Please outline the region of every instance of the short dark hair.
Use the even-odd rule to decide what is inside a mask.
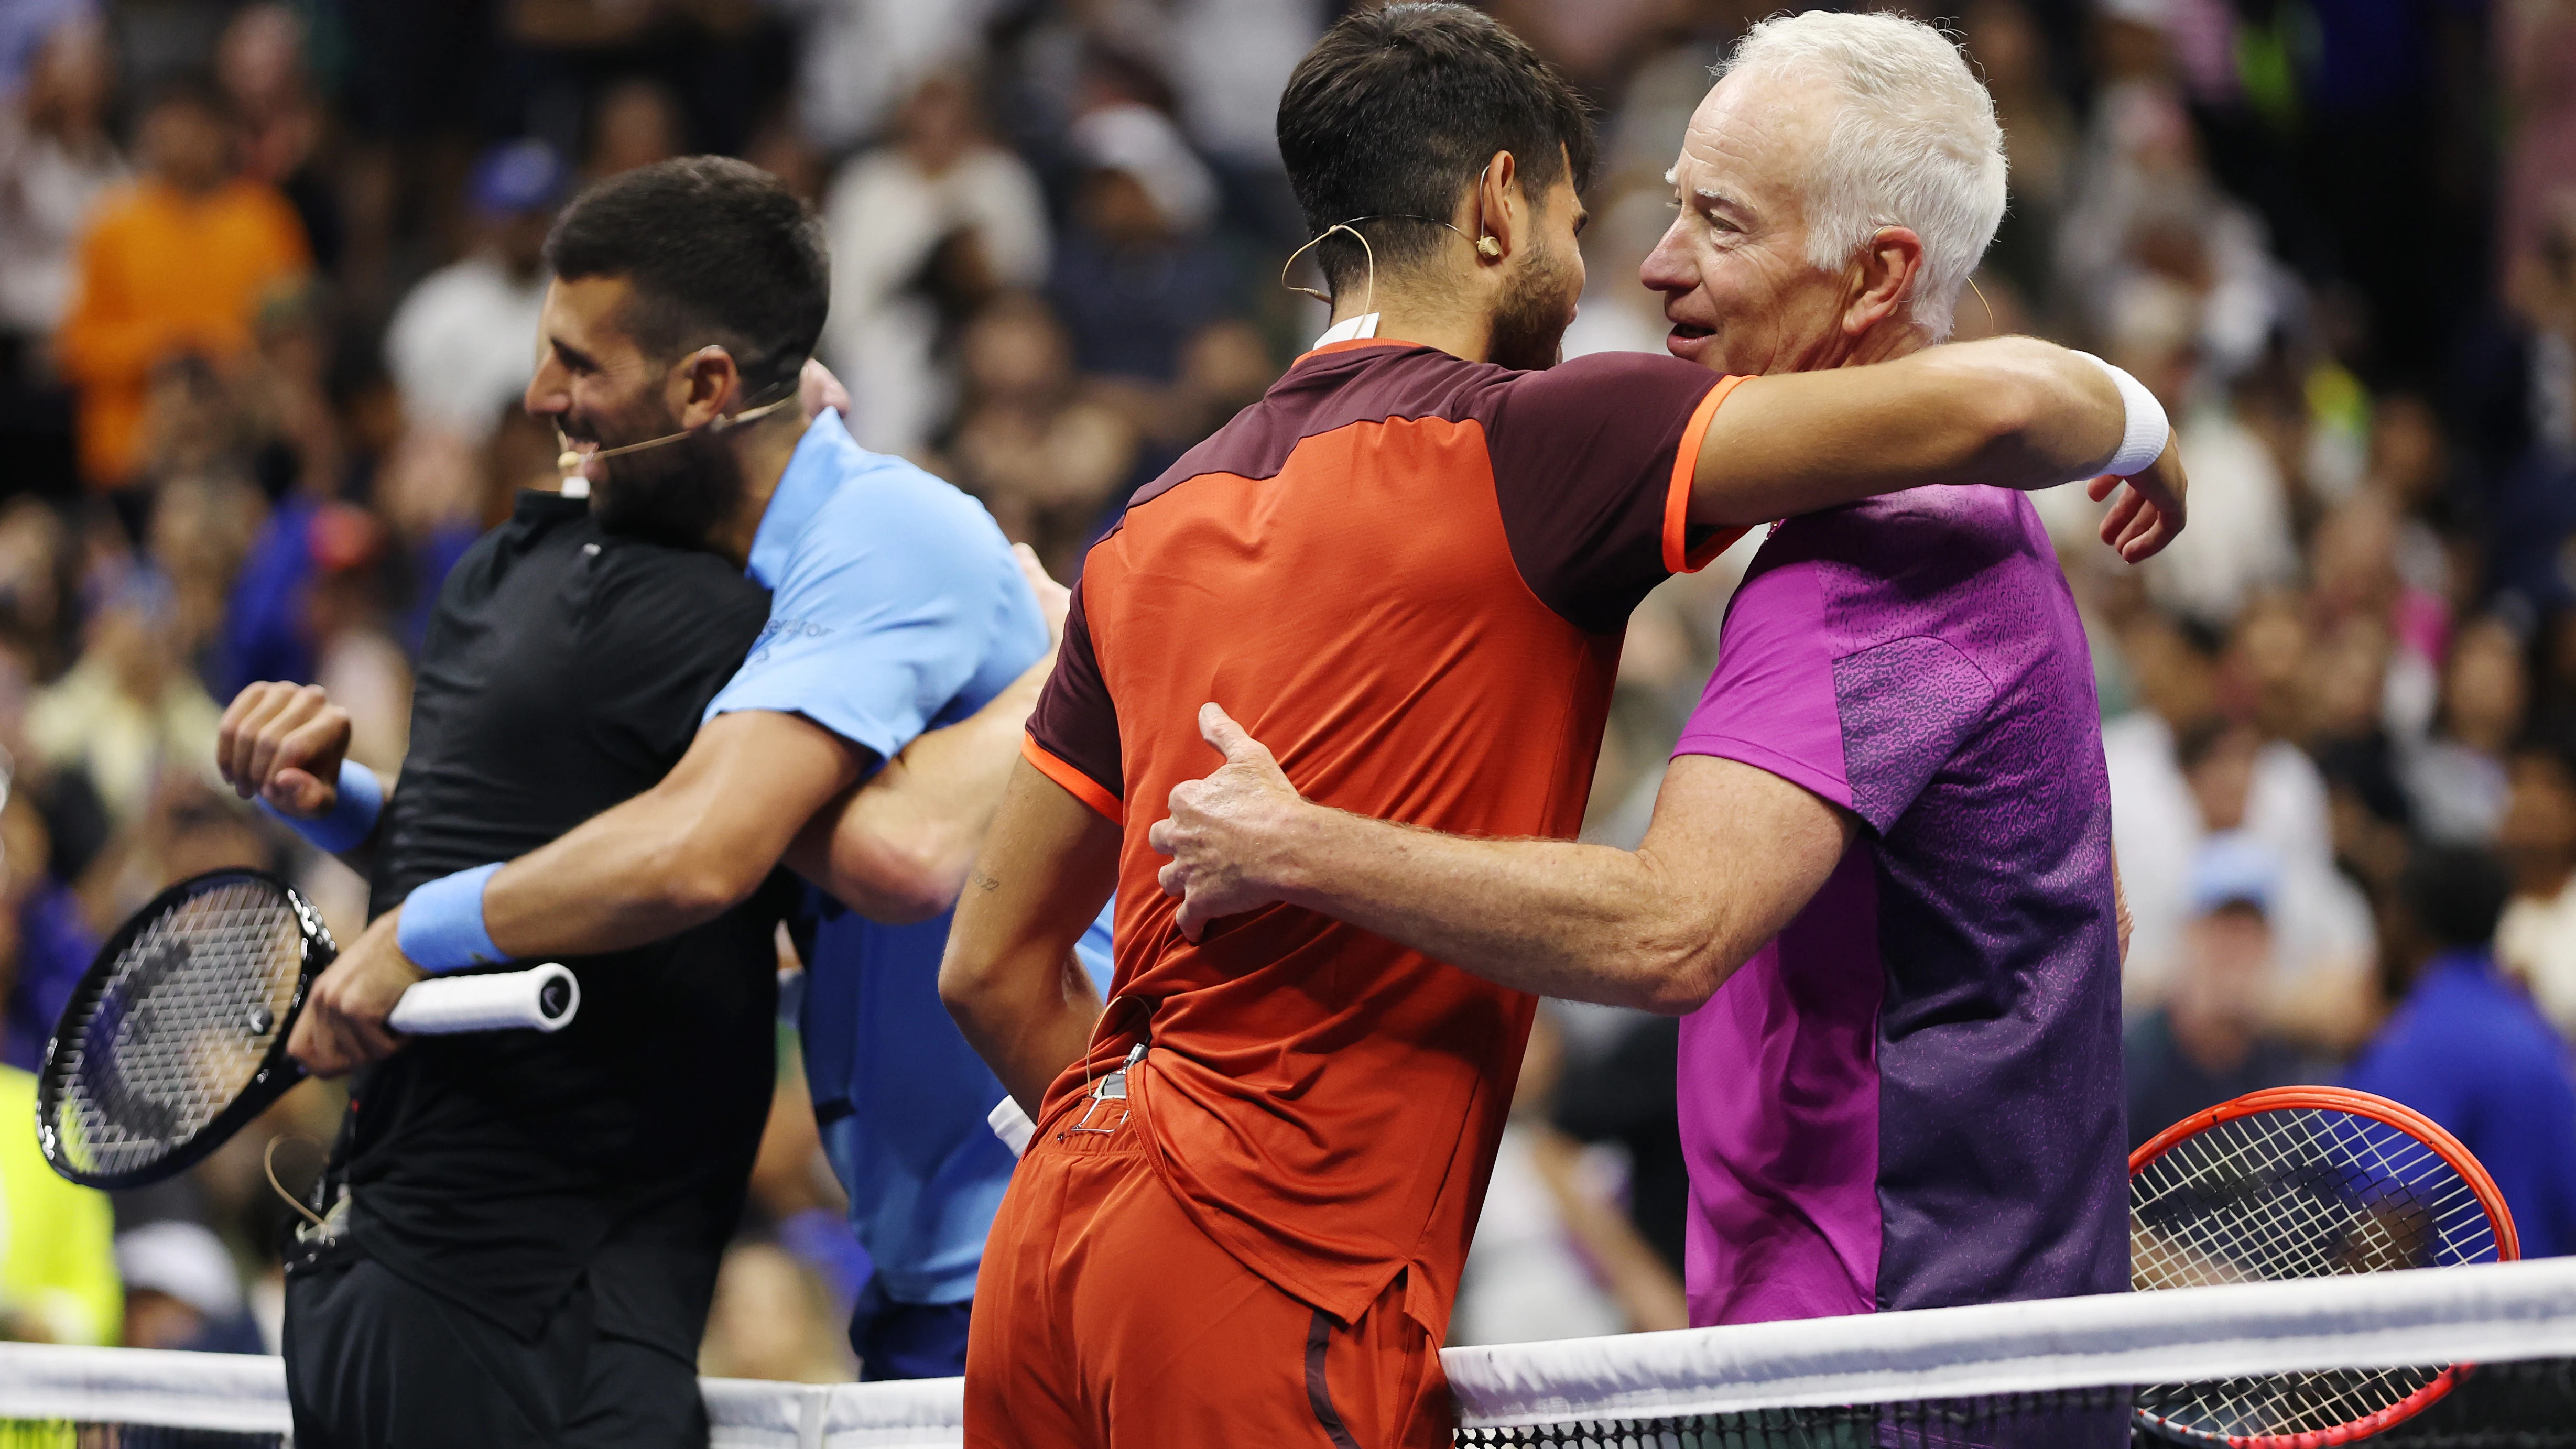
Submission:
[[[2510,896],[2510,880],[2503,865],[2492,852],[2481,849],[2419,845],[2401,873],[2398,884],[2399,900],[2421,930],[2442,950],[2490,945]]]
[[[748,401],[767,401],[792,385],[820,335],[828,307],[829,263],[820,218],[771,174],[742,161],[711,155],[667,160],[620,174],[586,189],[561,213],[544,245],[545,262],[559,278],[619,277],[629,282],[636,296],[621,321],[640,347],[660,358],[705,345],[723,345],[734,355]]]
[[[1312,234],[1359,217],[1426,217],[1446,221],[1494,151],[1512,151],[1524,192],[1535,200],[1570,169],[1578,189],[1587,179],[1595,153],[1588,105],[1567,80],[1501,23],[1461,3],[1398,3],[1344,17],[1300,61],[1281,96],[1276,133],[1287,172]],[[1399,223],[1365,228],[1379,265],[1400,265],[1428,256],[1444,235],[1436,226]],[[1349,236],[1338,234],[1315,247],[1317,261],[1335,289],[1363,274],[1365,253]]]

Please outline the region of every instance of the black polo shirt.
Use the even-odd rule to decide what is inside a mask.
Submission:
[[[581,978],[582,1009],[565,1030],[418,1038],[358,1078],[342,1149],[356,1247],[399,1274],[529,1337],[587,1273],[603,1327],[695,1359],[719,1254],[735,1224],[774,1085],[776,889],[703,926],[647,948],[565,961]],[[379,835],[370,909],[380,915],[433,877],[531,851],[659,781],[685,752],[707,704],[740,664],[768,614],[768,595],[723,559],[601,532],[582,502],[534,491],[450,573],[430,624],[416,686],[409,752]]]

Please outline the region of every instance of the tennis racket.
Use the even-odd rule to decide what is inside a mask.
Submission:
[[[288,884],[262,871],[229,868],[194,877],[165,890],[112,936],[74,990],[44,1056],[38,1079],[37,1133],[45,1158],[59,1175],[92,1188],[130,1188],[173,1177],[210,1154],[304,1077],[286,1047],[312,982],[336,957],[337,947],[312,906]],[[388,1019],[393,1029],[413,1035],[515,1028],[552,1032],[571,1021],[579,1005],[578,981],[567,968],[550,964],[528,970],[423,981],[407,990]]]
[[[2345,1088],[2291,1087],[2256,1092],[2195,1115],[2163,1131],[2130,1157],[2133,1287],[2142,1290],[2401,1270],[2516,1259],[2520,1255],[2511,1216],[2492,1179],[2466,1148],[2437,1124],[2397,1102]],[[2246,1449],[2322,1449],[2361,1440],[2406,1420],[2448,1394],[2471,1364],[2387,1368],[2349,1368],[2143,1388],[2136,1420],[2151,1432],[2178,1442]]]

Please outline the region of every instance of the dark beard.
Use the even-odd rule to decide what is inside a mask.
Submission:
[[[1537,370],[1551,367],[1560,359],[1564,332],[1570,320],[1568,272],[1551,253],[1539,253],[1499,301],[1493,318],[1486,361],[1515,370]]]
[[[737,459],[718,433],[702,430],[672,442],[605,461],[606,481],[594,487],[591,514],[603,530],[685,549],[708,548],[717,528],[732,519],[746,493],[746,483]],[[667,425],[644,435],[652,438],[677,429]]]

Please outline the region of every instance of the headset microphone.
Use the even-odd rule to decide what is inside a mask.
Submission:
[[[586,461],[592,459],[605,459],[658,447],[692,436],[698,430],[687,430],[643,441],[588,453],[572,448],[558,424],[557,430],[559,443],[563,445],[557,461],[559,472],[568,479],[579,475]],[[792,392],[787,396],[728,417],[720,417],[706,427],[707,432],[722,432],[731,427],[757,420],[795,401],[797,396]]]

